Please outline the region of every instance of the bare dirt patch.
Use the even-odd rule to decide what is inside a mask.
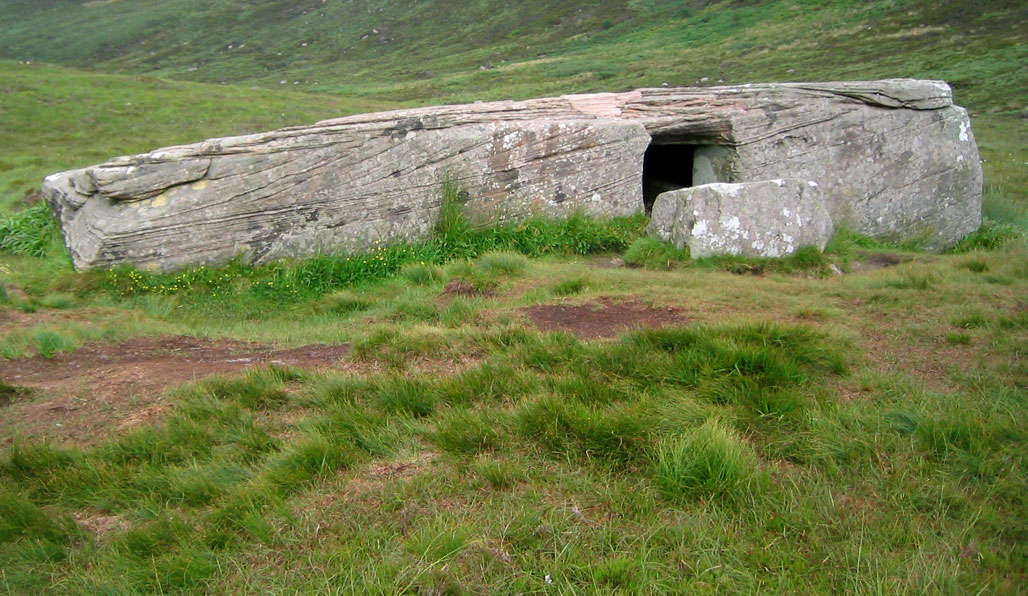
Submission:
[[[94,543],[98,546],[104,543],[106,538],[110,533],[124,530],[129,527],[129,523],[123,516],[111,514],[107,512],[96,510],[87,510],[74,513],[73,517],[78,524],[89,531],[93,534]]]
[[[10,443],[15,433],[28,437],[49,439],[77,444],[90,444],[109,434],[125,431],[159,418],[173,407],[162,395],[166,388],[217,374],[237,373],[253,366],[273,364],[316,368],[332,366],[349,353],[350,345],[313,345],[283,350],[257,344],[179,336],[138,338],[115,344],[92,342],[73,352],[47,359],[40,356],[0,361],[0,378],[12,386],[30,389],[30,397],[14,400],[0,411],[0,447]]]
[[[590,265],[595,268],[602,269],[615,269],[625,267],[625,262],[623,258],[617,256],[613,257],[603,256],[601,257],[596,257],[590,261]]]
[[[12,308],[0,309],[0,328],[6,334],[17,330],[48,325],[57,325],[69,323],[82,323],[88,321],[92,312],[84,310],[69,311],[55,310],[42,310],[35,312],[26,312]]]
[[[892,253],[877,253],[861,251],[857,251],[854,258],[849,264],[848,271],[851,273],[857,273],[892,267],[907,261],[911,258]]]
[[[554,304],[533,306],[521,309],[541,331],[563,331],[571,333],[582,339],[590,339],[614,337],[626,331],[636,328],[649,328],[685,324],[690,320],[681,309],[670,307],[657,308],[632,298],[623,299],[608,297],[604,297],[592,302],[580,305],[564,304]]]

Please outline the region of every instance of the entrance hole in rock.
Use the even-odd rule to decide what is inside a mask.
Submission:
[[[657,196],[662,193],[688,187],[693,186],[693,178],[694,158],[696,146],[687,144],[665,144],[655,138],[646,151],[644,156],[643,167],[643,200],[646,214],[650,214]]]

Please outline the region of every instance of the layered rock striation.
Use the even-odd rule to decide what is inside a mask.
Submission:
[[[981,220],[982,173],[966,110],[953,105],[950,86],[938,81],[888,80],[871,82],[799,83],[703,88],[674,88],[434,107],[353,116],[274,131],[161,149],[47,177],[43,193],[59,218],[66,242],[78,269],[127,264],[161,271],[240,258],[253,263],[423,239],[430,233],[441,203],[443,180],[452,180],[468,198],[468,209],[483,221],[510,221],[536,214],[563,216],[577,211],[594,216],[622,216],[648,209],[660,192],[712,183],[741,183],[783,178],[817,182],[833,223],[870,236],[898,239],[920,238],[933,248],[944,248],[978,227]]]

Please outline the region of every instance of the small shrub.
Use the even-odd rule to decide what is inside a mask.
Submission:
[[[626,264],[647,269],[668,270],[682,266],[688,263],[690,259],[689,251],[678,249],[672,245],[650,237],[643,237],[633,242],[625,253],[624,258]]]
[[[0,305],[5,305],[10,303],[10,299],[4,286],[1,282],[0,285]]]
[[[35,334],[34,338],[35,344],[40,354],[45,358],[50,359],[60,352],[68,351],[74,348],[75,342],[71,339],[58,333],[51,331],[40,331]]]
[[[665,439],[658,447],[654,456],[653,471],[655,482],[665,495],[673,499],[679,499],[705,495],[724,495],[733,492],[748,480],[754,477],[758,470],[758,461],[751,448],[733,431],[718,419],[713,418],[682,436]]]

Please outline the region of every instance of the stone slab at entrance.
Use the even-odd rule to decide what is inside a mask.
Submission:
[[[813,181],[779,179],[747,183],[714,183],[664,193],[658,196],[654,205],[649,232],[660,239],[672,243],[680,249],[689,247],[691,257],[698,258],[718,255],[738,255],[758,257],[783,257],[804,246],[814,246],[822,251],[833,234],[834,229],[820,187]]]

